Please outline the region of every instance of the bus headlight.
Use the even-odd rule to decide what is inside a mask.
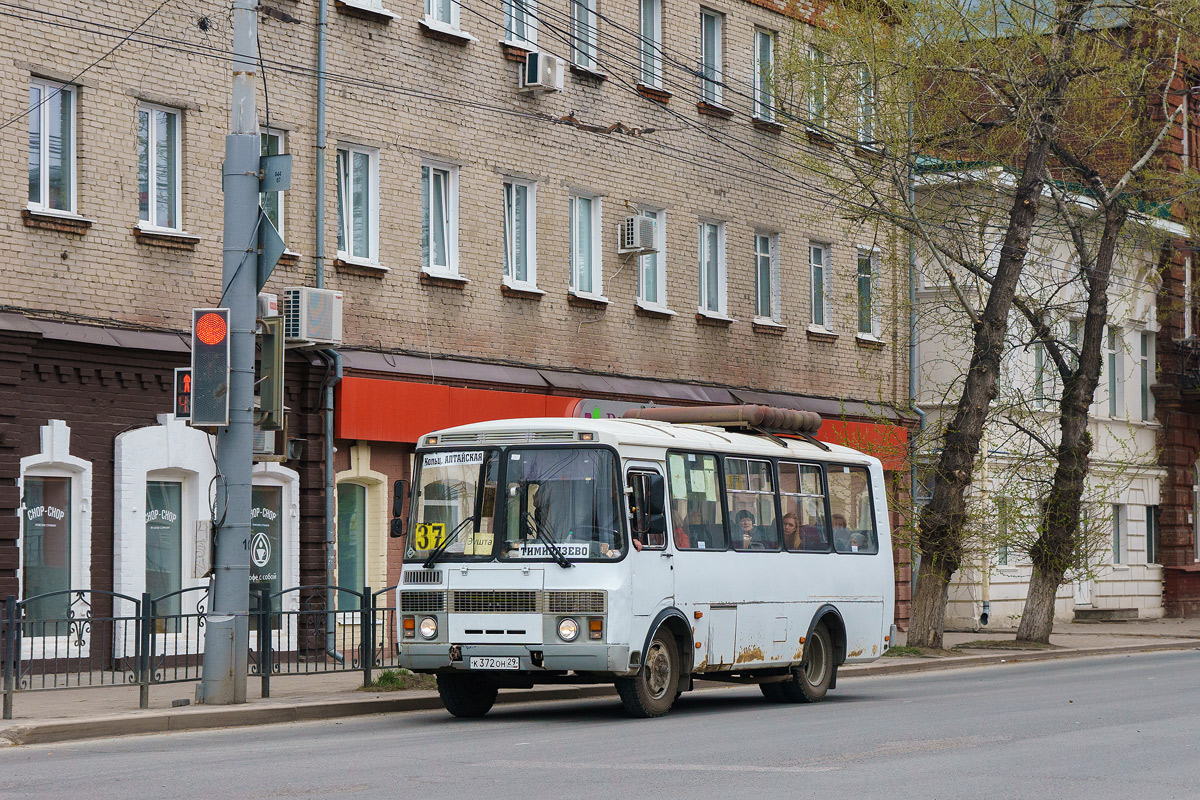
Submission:
[[[437,622],[435,618],[431,617],[426,617],[421,620],[419,629],[423,638],[428,639],[433,639],[437,634]]]
[[[558,625],[558,634],[561,639],[568,642],[575,640],[579,633],[579,624],[574,618],[563,618]]]

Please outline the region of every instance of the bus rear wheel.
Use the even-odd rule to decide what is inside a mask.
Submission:
[[[785,699],[781,683],[777,682],[772,682],[768,683],[763,683],[759,684],[759,688],[767,701],[776,703],[785,702]]]
[[[494,704],[498,693],[497,685],[480,676],[474,675],[437,674],[436,678],[439,695],[446,710],[454,716],[461,718],[479,718],[487,714]]]
[[[806,643],[802,665],[794,670],[790,680],[775,685],[779,686],[783,697],[787,702],[800,703],[809,703],[818,702],[824,698],[832,681],[834,667],[832,646],[830,636],[824,623],[819,623]]]
[[[676,699],[680,681],[678,648],[670,631],[660,628],[655,634],[647,650],[642,667],[636,676],[617,679],[616,687],[626,710],[632,716],[642,718],[658,717],[666,714]]]

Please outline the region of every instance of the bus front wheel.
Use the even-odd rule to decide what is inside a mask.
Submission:
[[[436,678],[439,695],[446,710],[454,716],[461,718],[479,718],[487,714],[494,704],[499,690],[495,684],[477,675],[438,674]]]
[[[642,667],[636,676],[617,679],[616,687],[627,712],[634,717],[646,718],[662,716],[670,709],[676,699],[680,681],[678,649],[673,634],[661,627],[655,634],[647,650]]]
[[[819,623],[806,643],[802,665],[794,670],[791,678],[787,681],[775,685],[779,686],[784,700],[795,703],[807,703],[818,702],[824,698],[832,681],[834,666],[833,652],[830,635],[824,623]]]

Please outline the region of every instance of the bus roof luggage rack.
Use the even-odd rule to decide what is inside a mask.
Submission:
[[[687,407],[654,407],[630,410],[624,413],[623,418],[659,421],[680,424],[700,424],[728,429],[752,430],[767,436],[786,446],[775,434],[790,434],[797,435],[825,450],[830,449],[813,437],[822,424],[822,417],[815,412],[794,410],[755,404]]]

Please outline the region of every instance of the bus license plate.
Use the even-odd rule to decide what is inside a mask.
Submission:
[[[518,670],[520,667],[519,657],[469,657],[469,668],[473,670]]]

